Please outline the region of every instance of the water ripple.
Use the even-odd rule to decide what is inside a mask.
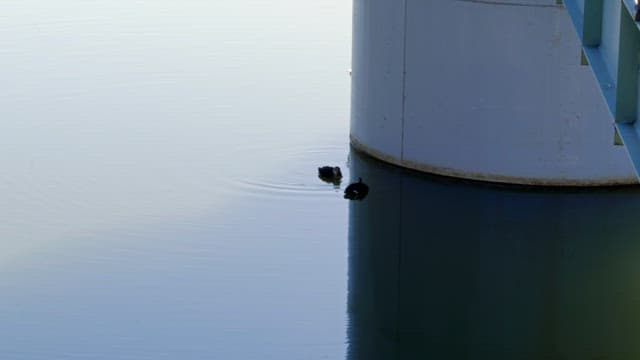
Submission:
[[[340,145],[304,146],[284,148],[278,147],[257,146],[251,149],[243,149],[243,151],[251,151],[261,154],[270,153],[270,157],[274,153],[278,153],[285,165],[278,164],[277,168],[282,167],[282,172],[274,174],[264,174],[259,177],[249,176],[245,178],[238,176],[229,178],[227,185],[231,191],[246,195],[284,197],[300,197],[305,198],[315,196],[326,196],[339,191],[348,175],[345,145]],[[340,166],[344,176],[342,184],[327,183],[317,177],[317,167],[325,165]]]

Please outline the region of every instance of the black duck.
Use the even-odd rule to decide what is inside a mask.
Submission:
[[[351,200],[362,200],[367,196],[369,189],[368,185],[362,182],[360,177],[358,182],[350,184],[344,191],[344,198]]]
[[[340,183],[342,176],[340,168],[336,166],[334,167],[328,166],[318,167],[318,177],[324,181],[334,183]]]

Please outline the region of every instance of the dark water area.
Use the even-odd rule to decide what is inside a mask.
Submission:
[[[403,171],[352,152],[348,143],[351,3],[340,1],[197,1],[26,1],[4,2],[0,22],[0,78],[6,89],[0,93],[0,295],[0,359],[155,359],[638,359],[640,243],[635,219],[640,210],[640,192],[634,188],[593,191],[542,191],[470,184]],[[346,184],[360,177],[371,187],[366,199],[350,202],[341,197]],[[340,165],[345,177],[339,187],[317,179],[317,166]]]
[[[640,286],[637,280],[640,275],[640,232],[635,224],[640,207],[639,189],[577,190],[555,191],[469,184],[407,172],[352,153],[351,172],[369,182],[371,192],[364,202],[351,202],[349,211],[348,359],[633,359],[639,357],[640,311]]]

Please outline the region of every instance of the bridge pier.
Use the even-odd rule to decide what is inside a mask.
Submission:
[[[624,147],[615,144],[614,120],[602,96],[590,66],[581,64],[581,45],[565,7],[556,0],[354,0],[352,87],[351,140],[355,147],[377,158],[402,166],[432,173],[486,181],[536,185],[579,186],[631,184],[639,182]]]

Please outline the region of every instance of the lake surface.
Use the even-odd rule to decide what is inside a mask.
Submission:
[[[640,233],[636,224],[640,208],[640,192],[633,190],[551,192],[469,184],[402,171],[351,152],[348,142],[351,3],[339,0],[91,1],[69,0],[55,1],[4,1],[0,21],[0,62],[2,130],[0,136],[0,358],[5,359],[505,359],[638,359],[640,326]],[[348,203],[341,194],[350,178],[362,177],[372,188],[367,199]],[[342,166],[345,179],[340,188],[318,180],[315,167],[327,164]]]

